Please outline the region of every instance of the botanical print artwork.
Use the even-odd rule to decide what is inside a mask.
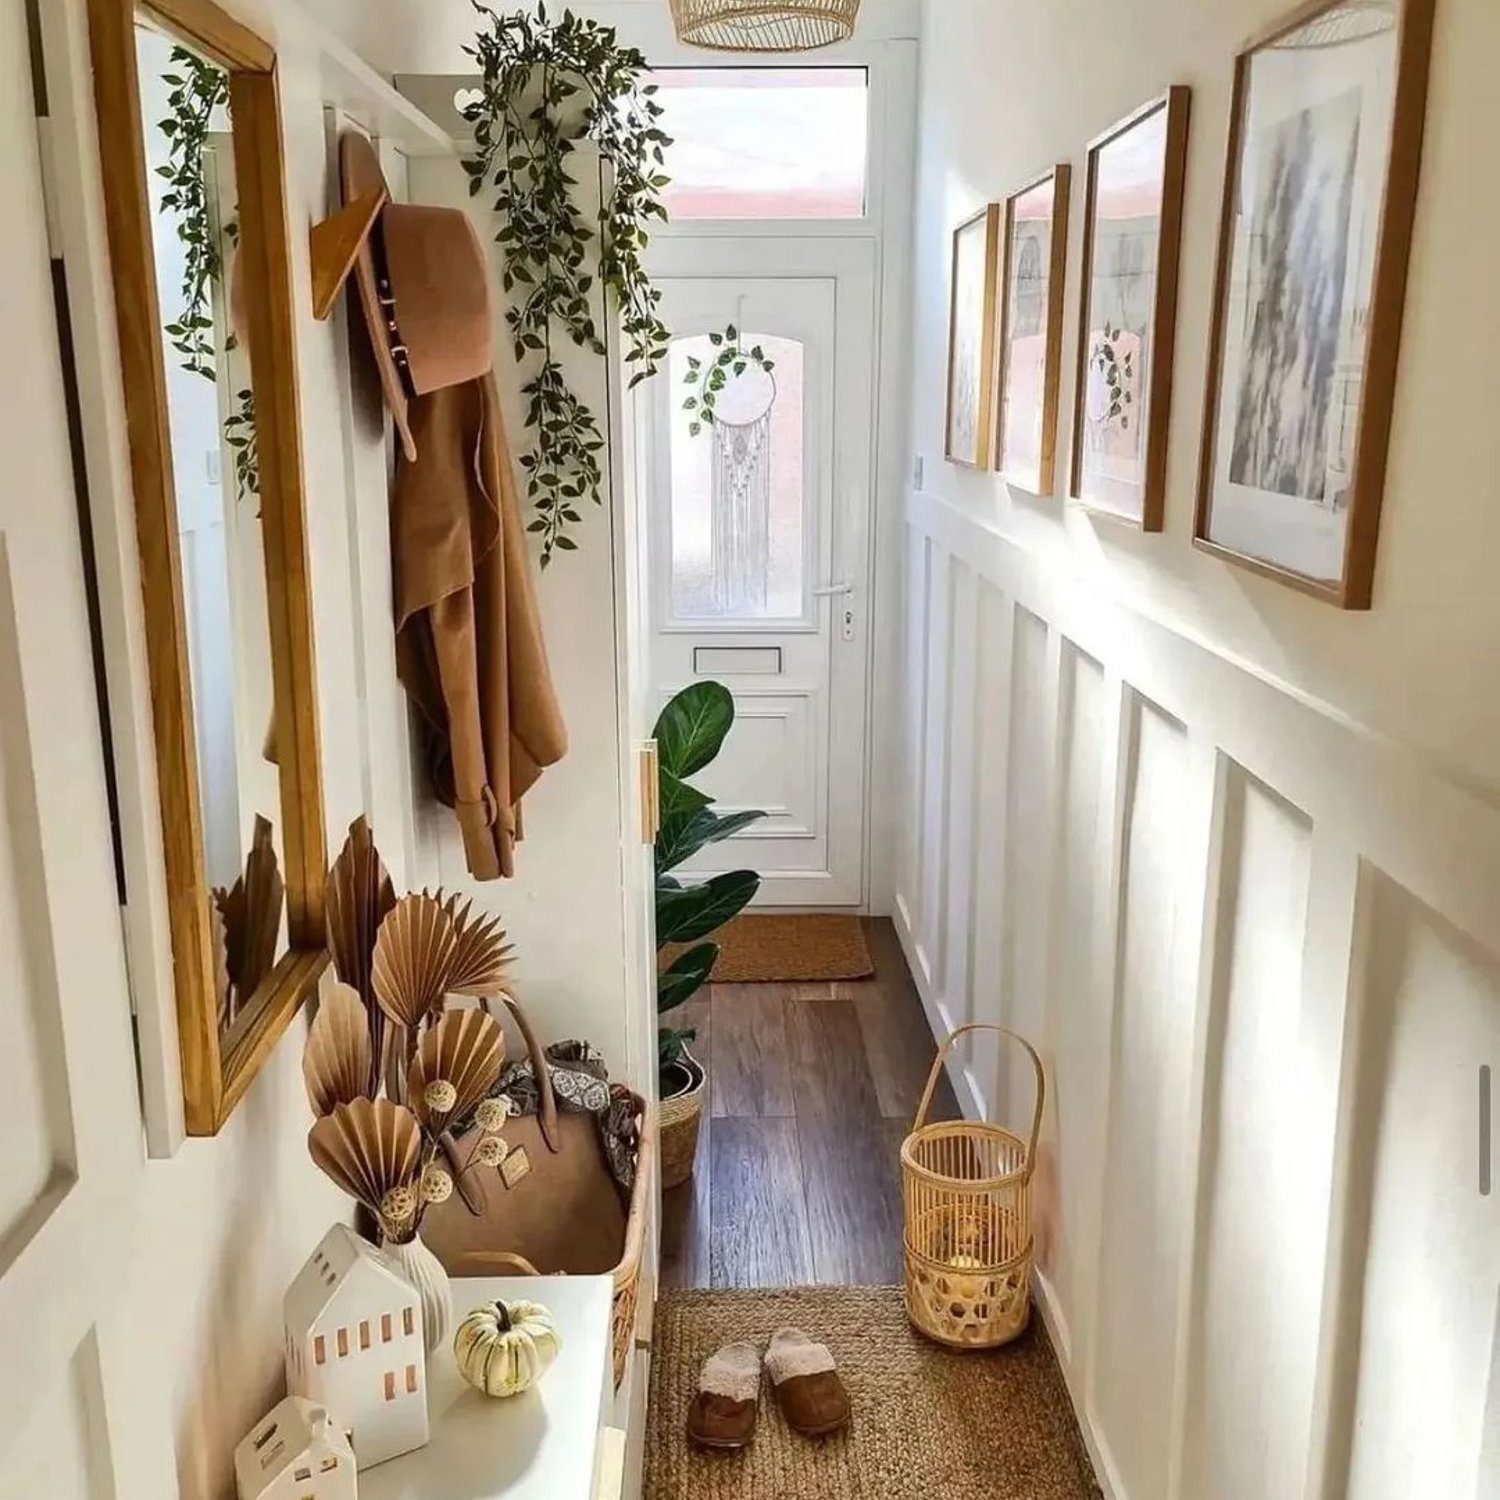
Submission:
[[[1329,482],[1333,398],[1345,312],[1352,214],[1361,122],[1361,91],[1354,88],[1264,128],[1254,148],[1258,171],[1249,231],[1247,326],[1235,407],[1229,476],[1234,483],[1318,503],[1334,504]]]
[[[987,213],[962,226],[954,236],[952,320],[948,404],[948,457],[957,462],[978,466],[985,463],[983,424],[986,388],[986,374],[990,345],[987,326],[990,218]]]
[[[1008,478],[1033,491],[1038,489],[1042,455],[1054,194],[1055,182],[1051,177],[1014,199],[1007,261],[1010,271],[1007,291],[1001,468]]]
[[[1152,330],[1156,304],[1167,142],[1167,110],[1164,104],[1097,148],[1093,160],[1092,218],[1088,228],[1090,251],[1080,420],[1083,425],[1077,473],[1077,496],[1086,502],[1139,521],[1143,515],[1150,379],[1153,365]]]

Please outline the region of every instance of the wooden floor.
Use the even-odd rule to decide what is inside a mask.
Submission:
[[[814,1284],[885,1285],[901,1280],[901,1204],[899,1154],[936,1049],[894,931],[886,920],[869,920],[865,931],[877,974],[857,982],[714,985],[689,1004],[672,1024],[697,1027],[696,1052],[708,1065],[710,1097],[704,1113],[694,1178],[664,1197],[661,1282],[666,1287],[757,1287]],[[956,1101],[944,1076],[934,1099],[933,1118],[956,1118]]]

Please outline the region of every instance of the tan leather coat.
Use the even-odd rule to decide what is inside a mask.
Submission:
[[[401,680],[422,714],[432,790],[457,813],[470,872],[481,881],[514,874],[514,844],[520,835],[520,800],[545,768],[567,752],[566,732],[548,666],[505,432],[492,374],[414,398],[410,418],[418,459],[398,458],[392,518],[397,664]]]

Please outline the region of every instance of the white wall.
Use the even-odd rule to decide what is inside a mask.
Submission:
[[[305,1024],[294,1023],[219,1136],[183,1142],[138,578],[82,0],[41,6],[61,239],[66,257],[84,424],[130,904],[124,915],[136,1003],[146,1134],[153,1157],[122,1189],[115,1220],[121,1260],[134,1267],[121,1315],[143,1401],[164,1430],[129,1435],[137,1445],[173,1443],[183,1500],[225,1500],[232,1491],[232,1447],[283,1391],[279,1329],[282,1292],[331,1221],[348,1216],[349,1202],[313,1167],[304,1145],[310,1118],[300,1067]],[[306,238],[296,231],[325,214],[330,193],[325,107],[335,104],[388,135],[419,145],[425,137],[385,86],[287,0],[229,5],[278,47],[294,283],[328,841],[335,850],[350,819],[370,814],[399,887],[414,879],[405,778],[405,719],[394,680],[389,630],[364,632],[381,611],[379,567],[361,579],[356,559],[374,544],[386,560],[385,440],[368,391],[350,380],[343,319],[321,326],[311,317]]]
[[[1493,420],[1492,332],[1500,323],[1500,286],[1491,273],[1491,248],[1500,232],[1500,178],[1474,168],[1480,140],[1493,140],[1490,61],[1500,49],[1500,9],[1488,0],[1443,0],[1438,9],[1423,164],[1372,613],[1344,613],[1199,552],[1190,542],[1233,56],[1246,37],[1287,9],[1282,0],[1142,0],[1126,6],[1095,0],[939,0],[927,9],[916,276],[915,430],[932,492],[995,520],[1029,550],[1252,668],[1414,745],[1436,763],[1500,796],[1500,676],[1479,671],[1483,645],[1500,637],[1500,593],[1492,561],[1500,552],[1500,515],[1494,475],[1500,471],[1500,425]],[[1193,87],[1165,534],[1149,537],[1055,504],[1007,494],[996,479],[955,471],[941,461],[949,231],[979,205],[1000,199],[1051,162],[1075,164],[1059,450],[1066,455],[1074,408],[1071,371],[1077,336],[1084,148],[1088,140],[1171,82]]]
[[[1496,1431],[1500,1204],[1478,1194],[1478,1064],[1500,1057],[1500,835],[1493,658],[1500,596],[1488,580],[1500,519],[1493,502],[1494,426],[1481,412],[1491,381],[1483,329],[1500,325],[1500,293],[1481,268],[1500,216],[1500,183],[1471,171],[1500,21],[1488,0],[1449,0],[1440,8],[1424,174],[1373,613],[1345,615],[1193,551],[1190,518],[1231,60],[1239,41],[1275,13],[1275,3],[942,3],[928,8],[921,126],[914,427],[927,485],[907,499],[905,804],[910,816],[896,871],[897,923],[937,1030],[973,1018],[1013,1024],[1042,1046],[1050,1089],[1038,1167],[1037,1285],[1103,1484],[1128,1500],[1493,1495],[1500,1484]],[[1195,87],[1165,535],[1145,538],[940,462],[948,236],[953,224],[1054,160],[1072,159],[1110,121],[1173,81]],[[1022,1073],[991,1045],[966,1054],[957,1080],[969,1108],[1020,1120],[1031,1099]],[[1065,348],[1076,335],[1080,226],[1074,222]],[[1063,447],[1074,405],[1064,382]]]

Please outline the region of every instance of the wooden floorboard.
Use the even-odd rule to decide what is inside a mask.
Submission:
[[[893,927],[884,920],[867,921],[866,938],[877,970],[875,978],[855,987],[854,998],[864,1045],[883,1115],[911,1122],[936,1053],[936,1045]],[[957,1118],[959,1112],[956,1097],[944,1072],[935,1091],[931,1117],[937,1119]]]
[[[879,1107],[853,1002],[793,1002],[788,1009],[788,1032],[804,1164],[808,1222],[816,1279],[820,1284],[881,1285],[899,1279],[899,1164],[888,1151]]]
[[[900,1150],[936,1049],[893,927],[879,919],[865,924],[876,976],[859,981],[712,986],[672,1021],[699,1027],[698,1055],[708,1062],[711,1080],[694,1181],[664,1197],[662,1280],[663,1286],[772,1286],[808,1283],[874,1285],[900,1282],[902,1228]],[[934,1095],[932,1118],[954,1118],[960,1112],[945,1074]]]
[[[710,1165],[713,1226],[710,1283],[714,1288],[748,1288],[799,1285],[812,1281],[813,1266],[803,1191],[797,1122],[790,1119],[726,1118],[714,1121]]]
[[[710,1090],[715,1117],[790,1118],[795,1112],[788,1064],[785,1019],[785,986],[773,984],[711,985],[711,1011],[713,1018],[713,1044],[710,1071]]]

